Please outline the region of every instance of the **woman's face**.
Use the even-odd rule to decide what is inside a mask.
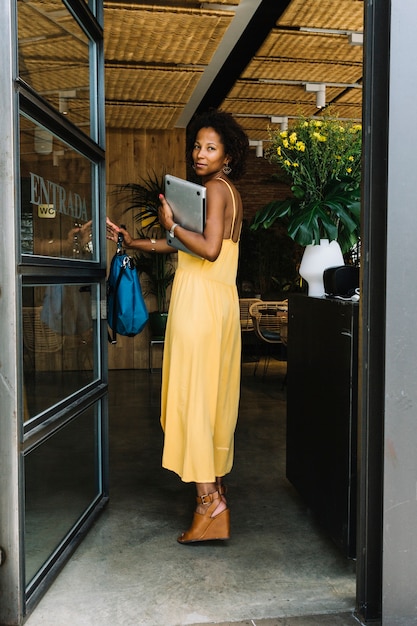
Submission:
[[[229,161],[228,155],[226,155],[224,145],[219,134],[211,127],[202,128],[198,131],[192,153],[193,162],[196,174],[205,178],[214,175],[221,171],[225,163]]]

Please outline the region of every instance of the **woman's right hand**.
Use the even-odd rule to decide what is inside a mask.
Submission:
[[[106,216],[106,232],[107,230],[106,238],[117,243],[118,241],[118,235],[120,232],[123,236],[124,240],[123,242],[126,247],[129,247],[133,241],[131,236],[127,230],[123,228],[118,226],[114,223]]]
[[[130,248],[148,253],[157,253],[168,254],[176,251],[177,250],[168,245],[165,237],[156,240],[148,237],[142,237],[134,239],[125,228],[118,226],[107,217],[106,220],[106,229],[107,231],[106,238],[117,243],[118,239],[118,234],[120,233],[124,236],[123,248]]]

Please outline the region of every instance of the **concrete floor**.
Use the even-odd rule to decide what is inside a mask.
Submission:
[[[188,527],[194,506],[194,486],[181,483],[176,476],[160,467],[162,436],[159,424],[160,373],[126,371],[110,372],[110,503],[86,538],[26,622],[27,626],[176,626],[212,624],[242,626],[346,626],[358,623],[353,616],[355,601],[355,563],[346,559],[316,523],[285,476],[285,428],[286,396],[282,385],[286,363],[273,361],[264,380],[260,371],[254,378],[252,363],[243,365],[241,407],[236,438],[235,466],[227,481],[232,520],[232,537],[228,542],[183,546],[176,542],[177,534]]]

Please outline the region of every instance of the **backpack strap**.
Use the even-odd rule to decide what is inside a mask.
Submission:
[[[113,320],[117,319],[116,318],[117,308],[117,294],[118,290],[121,280],[124,269],[125,271],[126,265],[122,264],[116,283],[114,292],[113,303]],[[123,234],[119,232],[118,234],[116,254],[120,256],[123,254],[123,242],[124,238]],[[111,336],[108,330],[108,339],[109,343],[113,344],[117,344],[117,333],[114,329]],[[126,226],[120,225],[124,228]]]
[[[127,255],[122,262],[115,286],[113,300],[113,320],[117,319],[116,318],[117,312],[117,295],[120,283],[123,275],[129,262],[129,258]],[[112,332],[112,336],[108,331],[108,339],[111,344],[117,344],[117,332],[113,328]],[[119,252],[116,253],[119,254]]]

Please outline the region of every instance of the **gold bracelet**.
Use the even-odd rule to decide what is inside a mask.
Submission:
[[[149,239],[152,245],[155,245],[156,244],[156,240],[152,238]],[[151,250],[153,252],[155,252],[156,251],[154,247],[152,247]]]

